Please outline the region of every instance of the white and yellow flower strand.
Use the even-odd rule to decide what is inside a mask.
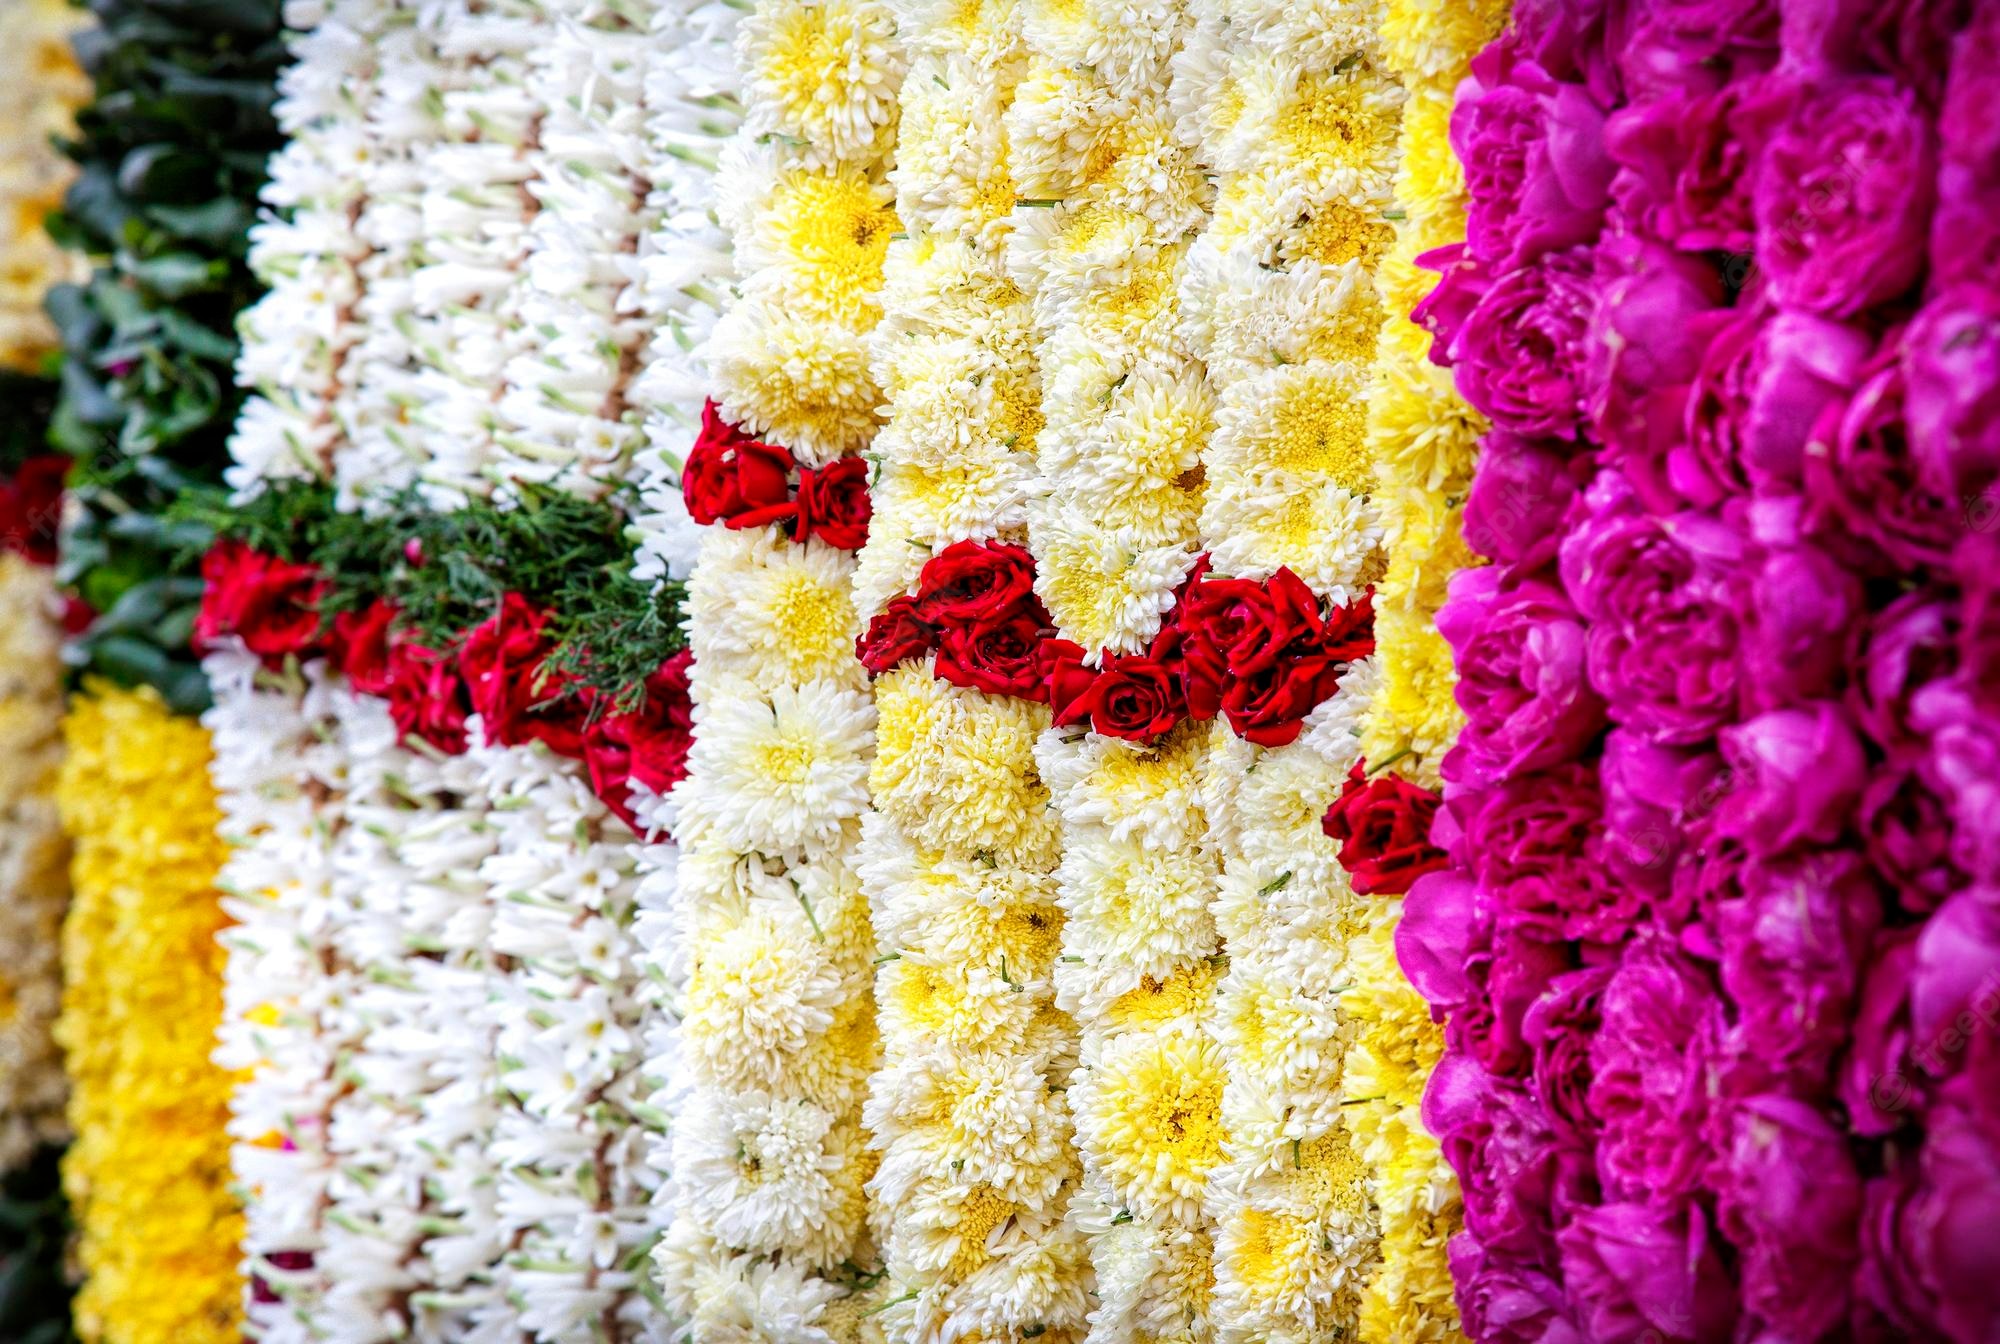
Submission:
[[[679,1049],[691,1084],[672,1126],[676,1217],[657,1253],[666,1300],[698,1341],[764,1338],[848,1340],[874,1319],[875,1254],[866,1225],[866,1183],[875,1170],[860,1118],[867,1078],[876,1061],[873,934],[856,867],[876,714],[853,644],[861,629],[852,598],[853,558],[816,540],[795,544],[778,528],[711,528],[704,537],[687,595],[696,721],[689,777],[673,796],[686,977]],[[718,173],[722,222],[732,230],[740,296],[715,325],[709,348],[715,398],[728,418],[815,466],[868,448],[881,399],[868,361],[884,253],[897,226],[884,173],[895,135],[895,96],[904,70],[890,11],[876,0],[760,0],[738,34],[745,120]]]
[[[862,864],[883,958],[877,984],[884,1055],[866,1114],[882,1163],[870,1191],[885,1254],[883,1331],[894,1341],[1081,1339],[1089,1271],[1080,1234],[1065,1218],[1078,1173],[1063,1090],[1074,1061],[1074,1030],[1052,1003],[1063,916],[1056,904],[1057,823],[1033,751],[1050,718],[1045,705],[947,684],[925,659],[889,671],[875,683],[880,722]],[[1032,315],[999,254],[1015,202],[1014,168],[1002,121],[1024,69],[1018,8],[1008,0],[963,7],[911,4],[902,17],[912,67],[904,82],[896,186],[908,238],[893,244],[875,362],[889,400],[870,540],[861,557],[860,594],[870,611],[916,586],[920,567],[956,540],[1025,541],[1040,419]]]

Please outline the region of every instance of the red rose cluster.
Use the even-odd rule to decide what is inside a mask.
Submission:
[[[23,460],[12,479],[0,484],[0,549],[17,553],[33,563],[46,566],[55,564],[64,484],[71,460],[62,455],[39,455]]]
[[[1323,832],[1341,844],[1338,860],[1351,877],[1353,889],[1360,895],[1400,895],[1406,893],[1420,876],[1449,866],[1447,852],[1431,843],[1432,824],[1442,804],[1438,795],[1393,775],[1370,778],[1365,761],[1358,761],[1322,821]]]
[[[1052,618],[1033,590],[1034,562],[1029,552],[1018,545],[961,540],[936,555],[921,569],[918,594],[894,597],[857,641],[857,657],[876,676],[907,660],[937,652],[936,675],[956,686],[1038,701],[1048,700],[1051,656],[1062,641],[1051,638]]]
[[[785,523],[795,541],[815,539],[835,548],[855,551],[865,542],[872,511],[867,482],[869,464],[859,457],[846,457],[820,468],[799,469],[789,449],[748,436],[722,418],[712,400],[704,405],[702,429],[684,464],[681,489],[690,517],[703,526],[719,522],[731,529]]]
[[[488,744],[513,745],[539,740],[561,755],[585,762],[594,792],[615,812],[638,829],[628,801],[633,780],[662,793],[684,776],[692,731],[687,669],[692,657],[685,651],[665,661],[647,681],[645,701],[634,712],[606,713],[600,692],[544,665],[551,650],[547,613],[518,593],[506,594],[498,611],[454,641],[457,650],[428,648],[396,628],[400,610],[386,599],[335,616],[329,629],[320,608],[328,585],[314,567],[273,557],[231,539],[213,546],[203,562],[205,589],[194,635],[198,652],[233,634],[271,667],[288,657],[328,657],[360,692],[385,698],[398,730],[450,753],[465,750],[467,714],[479,712]]]
[[[939,553],[921,570],[918,593],[893,599],[857,642],[857,655],[873,675],[936,650],[936,675],[956,685],[1050,703],[1057,726],[1087,722],[1099,734],[1134,740],[1157,738],[1186,718],[1205,720],[1222,714],[1245,740],[1271,747],[1295,741],[1306,715],[1329,695],[1348,664],[1374,651],[1370,597],[1323,615],[1311,590],[1287,569],[1264,581],[1210,578],[1204,557],[1181,589],[1174,608],[1145,652],[1103,655],[1097,668],[1086,666],[1082,647],[1053,635],[1049,614],[1033,591],[1033,558],[1020,545],[962,541]]]

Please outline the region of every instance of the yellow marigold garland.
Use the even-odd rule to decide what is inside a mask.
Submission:
[[[214,883],[227,851],[216,830],[221,817],[208,774],[210,738],[197,722],[172,716],[156,692],[93,684],[75,699],[63,725],[67,752],[57,784],[57,800],[73,845],[73,901],[63,930],[64,996],[58,1036],[67,1053],[72,1086],[69,1116],[76,1137],[64,1161],[65,1183],[79,1231],[78,1254],[85,1277],[75,1303],[76,1328],[86,1344],[232,1344],[242,1336],[242,1284],[237,1261],[244,1223],[229,1182],[228,1098],[232,1079],[210,1061],[222,1004],[223,952],[216,938],[226,921]]]
[[[53,792],[60,757],[61,672],[52,570],[12,553],[0,553],[0,1174],[15,1168],[39,1145],[62,1137],[65,1086],[61,1060],[50,1033],[60,1004],[59,930],[67,898],[66,854]]]
[[[1414,264],[1416,256],[1464,236],[1465,180],[1447,139],[1453,91],[1472,57],[1505,21],[1506,0],[1442,6],[1431,0],[1389,0],[1382,24],[1383,59],[1407,92],[1396,181],[1397,235],[1377,275],[1387,308],[1368,413],[1368,440],[1385,524],[1388,566],[1376,594],[1377,659],[1382,681],[1363,724],[1363,756],[1430,788],[1438,787],[1438,762],[1460,728],[1450,651],[1434,625],[1451,574],[1473,561],[1458,527],[1482,423],[1454,392],[1449,374],[1428,360],[1429,337],[1408,318],[1436,278]],[[1394,935],[1403,900],[1378,898],[1349,950],[1353,981],[1343,1003],[1359,1027],[1343,1069],[1351,1094],[1377,1098],[1348,1115],[1368,1161],[1381,1223],[1382,1260],[1360,1303],[1361,1338],[1429,1343],[1461,1340],[1445,1245],[1461,1224],[1456,1181],[1419,1115],[1422,1092],[1442,1048],[1442,1033],[1396,963]]]

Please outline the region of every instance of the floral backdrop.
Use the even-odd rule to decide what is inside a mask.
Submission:
[[[0,1335],[34,1344],[864,1344],[1746,1344],[2000,1340],[2000,653],[2000,147],[1986,103],[2000,68],[2000,8],[1975,0],[963,0],[93,0],[19,0],[0,14],[0,366],[0,1167]]]

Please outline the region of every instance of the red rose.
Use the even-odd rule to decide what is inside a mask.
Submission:
[[[205,650],[229,635],[239,636],[249,650],[274,667],[290,654],[305,656],[318,650],[322,620],[318,605],[326,586],[312,566],[285,561],[256,551],[236,540],[223,540],[211,548],[203,560],[204,593],[193,631],[196,650]]]
[[[1096,670],[1083,665],[1084,650],[1072,641],[1059,638],[1046,638],[1037,649],[1037,663],[1044,686],[1044,692],[1052,708],[1055,727],[1088,721],[1095,706]]]
[[[796,516],[797,505],[790,500],[790,476],[795,463],[788,449],[749,437],[722,420],[713,402],[704,405],[702,430],[685,463],[682,474],[682,492],[690,515],[698,524],[707,525],[721,521],[732,530],[777,522]]]
[[[1324,618],[1320,639],[1320,651],[1330,658],[1342,663],[1353,663],[1374,653],[1372,586],[1351,604],[1332,608]]]
[[[1185,714],[1185,703],[1174,675],[1165,666],[1144,655],[1106,655],[1091,692],[1091,725],[1100,734],[1134,740],[1149,740],[1172,729]]]
[[[916,613],[921,619],[937,625],[1002,619],[1033,598],[1034,563],[1031,554],[1019,545],[969,541],[956,542],[925,563],[920,575]]]
[[[1437,795],[1392,775],[1367,779],[1364,762],[1357,762],[1345,783],[1341,795],[1327,810],[1322,823],[1326,836],[1342,843],[1338,862],[1350,873],[1354,890],[1360,894],[1398,895],[1407,893],[1418,877],[1447,866],[1446,852],[1430,843],[1431,825],[1442,803]]]
[[[548,672],[543,665],[548,649],[544,629],[548,617],[519,594],[510,592],[504,596],[500,611],[468,632],[457,659],[472,707],[481,715],[487,742],[514,746],[533,740],[541,740],[561,755],[582,756],[582,735],[589,708],[585,696],[573,692],[573,678]]]
[[[869,464],[860,457],[845,457],[823,468],[802,470],[799,485],[794,539],[802,542],[815,537],[829,546],[847,550],[859,549],[866,541],[872,508],[868,486]]]
[[[384,599],[378,599],[362,611],[342,611],[334,619],[334,650],[342,670],[356,691],[374,695],[385,695],[392,681],[391,660],[394,641],[390,630],[399,612],[394,604]]]
[[[23,459],[12,481],[0,488],[0,549],[10,550],[39,565],[53,565],[57,558],[57,539],[62,507],[63,486],[71,463],[67,456],[44,454]]]
[[[1317,640],[1321,627],[1317,602],[1310,590],[1287,569],[1281,569],[1267,584],[1245,579],[1208,579],[1190,588],[1178,619],[1184,635],[1185,678],[1191,714],[1198,718],[1209,718],[1219,711],[1225,687],[1234,681],[1256,677],[1270,670],[1288,648],[1303,640]]]
[[[1257,677],[1232,681],[1223,692],[1221,709],[1239,738],[1268,747],[1287,745],[1299,736],[1304,718],[1322,701],[1332,695],[1344,666],[1320,653],[1290,655]]]
[[[931,625],[916,616],[916,600],[908,596],[898,596],[890,601],[882,612],[876,615],[856,643],[856,656],[871,675],[881,675],[904,661],[924,657],[933,646],[935,631]]]
[[[1047,695],[1040,654],[1044,631],[1043,622],[1031,611],[1017,608],[1014,614],[1000,620],[953,624],[942,630],[935,675],[955,685],[996,694],[1043,701]]]
[[[639,709],[628,713],[603,716],[584,732],[583,756],[595,794],[636,832],[642,829],[630,805],[631,784],[636,782],[657,794],[664,794],[686,775],[686,762],[691,746],[692,711],[687,674],[693,656],[685,651],[666,660],[646,682],[646,696]]]
[[[402,735],[416,737],[447,753],[461,753],[466,747],[465,723],[469,710],[466,686],[449,656],[412,642],[394,641],[389,649],[384,690],[392,720]]]

